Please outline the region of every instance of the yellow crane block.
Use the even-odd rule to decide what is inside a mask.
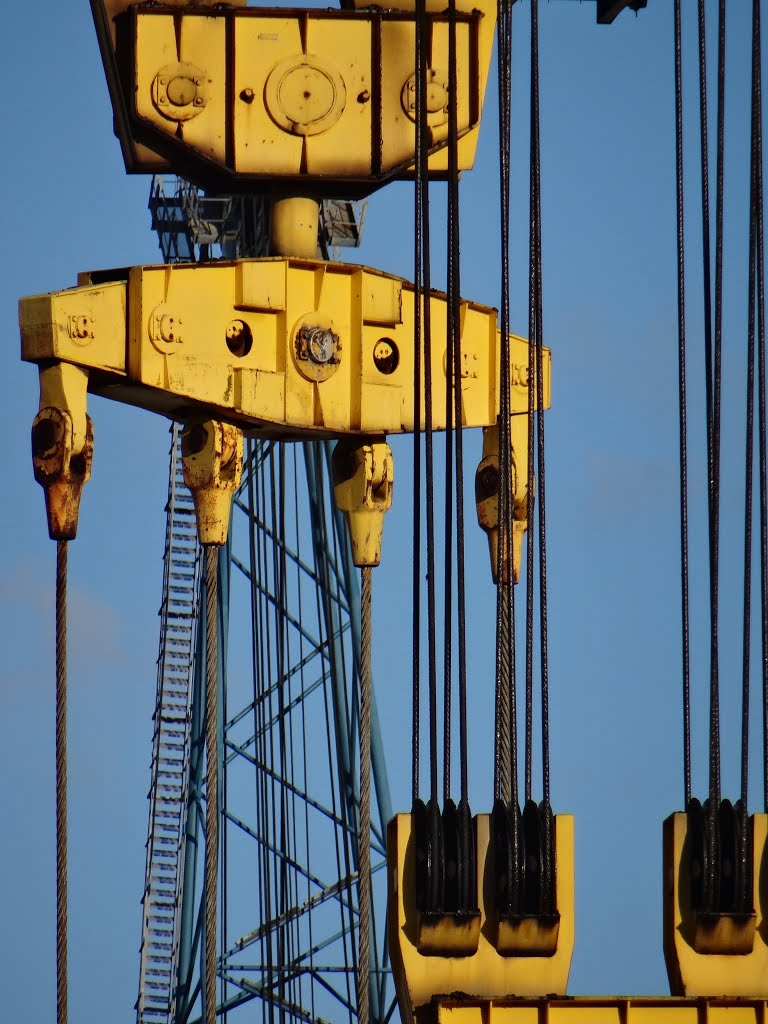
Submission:
[[[482,814],[475,816],[477,883],[480,929],[477,951],[470,955],[432,955],[420,951],[420,917],[416,901],[415,845],[410,814],[399,813],[390,821],[387,833],[388,907],[388,941],[401,1016],[405,1023],[434,1021],[435,1004],[460,992],[467,1004],[511,996],[529,997],[549,993],[565,994],[574,944],[575,915],[574,900],[574,823],[571,815],[555,815],[554,820],[554,843],[556,863],[556,903],[560,918],[556,951],[550,955],[506,955],[498,950],[499,922],[495,907],[496,877],[490,840],[490,815]],[[479,1016],[474,1024],[482,1024]]]
[[[768,814],[753,814],[750,819],[752,843],[752,887],[754,911],[746,915],[716,915],[714,920],[703,918],[692,906],[691,852],[688,837],[688,815],[675,812],[664,821],[664,952],[672,993],[681,996],[699,996],[768,997],[768,897],[764,880],[766,851],[768,836]]]
[[[310,189],[315,194],[365,195],[392,178],[408,174],[415,157],[415,14],[413,0],[387,7],[335,10],[142,6],[111,2],[114,32],[100,2],[92,1],[126,165],[131,172],[157,171],[159,158],[197,183],[224,191],[250,186]],[[456,26],[457,66],[458,167],[461,171],[473,165],[494,34],[496,4],[491,0],[459,1]],[[444,4],[430,2],[426,30],[429,45],[426,99],[431,175],[440,176],[447,172],[448,104],[448,20]]]
[[[45,365],[58,360],[88,370],[89,390],[184,421],[214,419],[281,439],[409,432],[414,430],[414,289],[406,280],[363,267],[312,260],[266,259],[196,265],[140,266],[124,271],[83,274],[77,288],[21,299],[19,307],[23,359]],[[463,300],[460,311],[462,356],[462,427],[481,427],[495,424],[500,406],[499,372],[500,342],[495,309]],[[433,426],[437,431],[445,428],[447,299],[441,292],[431,292]],[[511,413],[527,412],[528,341],[511,336]],[[543,381],[545,408],[550,401],[550,356],[544,350]],[[424,427],[424,386],[422,381],[421,423]]]

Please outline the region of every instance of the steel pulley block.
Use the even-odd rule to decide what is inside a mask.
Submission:
[[[490,819],[492,862],[492,873],[495,883],[495,912],[491,917],[495,947],[500,954],[508,956],[523,955],[550,956],[557,950],[561,915],[557,911],[553,838],[554,824],[551,808],[528,799],[521,814],[516,800],[507,805],[497,800]]]
[[[391,179],[408,174],[415,158],[415,11],[407,2],[388,9],[299,10],[211,6],[184,7],[119,4],[113,32],[102,13],[96,21],[127,169],[134,172],[157,171],[159,159],[198,184],[227,193],[246,187],[285,188],[287,178],[316,194],[367,194]],[[459,171],[472,167],[493,40],[496,6],[488,0],[460,3],[456,15],[457,78],[456,97]],[[448,107],[448,21],[443,4],[429,4],[426,102],[431,174],[447,173]]]
[[[556,866],[554,900],[560,917],[555,951],[544,954],[521,949],[509,954],[496,948],[498,934],[497,881],[491,837],[490,815],[477,815],[474,819],[474,861],[479,924],[477,949],[461,955],[444,947],[431,952],[419,947],[426,900],[434,902],[446,894],[445,869],[450,859],[445,837],[446,817],[422,804],[415,814],[397,814],[389,824],[387,836],[389,946],[402,1020],[409,1024],[427,1007],[460,991],[464,1000],[495,1000],[510,997],[537,997],[565,993],[574,943],[574,839],[572,815],[557,815],[552,820],[552,840]],[[436,873],[437,886],[426,877],[426,861],[441,858]],[[435,826],[440,820],[441,832]]]
[[[270,259],[167,266],[140,266],[124,271],[80,275],[80,287],[19,301],[23,359],[47,366],[60,361],[87,371],[88,390],[187,422],[214,419],[278,439],[382,435],[414,430],[414,290],[405,280],[362,267],[311,260]],[[492,426],[498,418],[500,341],[495,309],[464,301],[460,313],[463,368],[461,390],[463,427]],[[443,293],[431,293],[433,428],[445,428],[445,345],[448,305]],[[514,374],[509,401],[513,414],[527,410],[528,390]],[[528,341],[510,337],[510,357],[515,366],[528,366]],[[544,406],[549,404],[549,351],[544,351]]]
[[[672,995],[709,996],[768,997],[768,907],[761,879],[768,835],[768,814],[746,816],[741,805],[725,800],[713,812],[707,800],[703,806],[693,799],[687,812],[673,814],[664,821],[664,951]]]
[[[468,956],[477,952],[480,930],[480,913],[478,908],[474,826],[468,804],[462,800],[458,806],[449,798],[441,811],[436,801],[415,801],[411,812],[415,863],[415,902],[418,916],[416,946],[421,955]]]

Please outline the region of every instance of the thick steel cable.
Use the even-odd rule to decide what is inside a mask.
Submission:
[[[701,204],[702,234],[703,309],[707,446],[710,585],[710,795],[713,781],[711,697],[714,689],[713,681],[716,677],[715,659],[712,654],[717,648],[716,619],[713,612],[713,567],[712,538],[714,467],[712,437],[713,409],[713,390],[711,255],[709,185],[708,100],[706,61],[706,29],[704,0],[698,1],[699,92],[700,124]]]
[[[447,224],[449,228],[449,251],[447,255],[447,317],[445,328],[445,477],[443,598],[442,630],[443,634],[442,669],[442,795],[443,805],[451,796],[451,730],[453,722],[452,693],[453,675],[452,671],[454,615],[454,437],[454,387],[461,388],[461,376],[456,380],[455,343],[455,314],[453,302],[453,264],[451,240],[454,227],[454,213],[449,182],[449,201],[447,205]],[[461,434],[461,422],[457,426],[457,432]],[[455,94],[449,85],[449,95]],[[449,25],[449,41],[451,36],[451,29]]]
[[[724,176],[725,88],[725,0],[720,0],[718,14],[717,124],[716,169],[714,333],[714,350],[710,464],[710,488],[711,498],[710,541],[711,647],[710,738],[710,813],[715,814],[714,806],[719,804],[721,791],[720,750],[719,649],[719,548],[720,444],[722,357],[722,296]]]
[[[205,927],[204,974],[204,1024],[215,1024],[217,999],[216,990],[218,845],[218,665],[217,579],[218,575],[218,548],[213,545],[205,545],[206,608],[206,689],[205,712],[206,760],[206,806],[204,884]]]
[[[548,669],[548,612],[547,587],[545,435],[544,417],[542,230],[540,152],[538,16],[538,0],[532,0],[531,49],[531,102],[533,189],[534,212],[533,219],[535,245],[533,250],[534,264],[536,330],[535,335],[537,412],[536,417],[537,435],[539,586],[540,673],[541,701],[542,800],[544,809],[543,838],[543,868],[542,877],[544,896],[548,900],[553,894],[552,822],[550,808],[549,678]]]
[[[67,579],[68,541],[58,540],[57,546],[56,591],[56,680],[55,717],[56,833],[56,893],[57,997],[57,1024],[67,1024],[68,1014],[68,865],[67,824]]]
[[[370,912],[371,890],[370,857],[370,799],[371,795],[370,758],[371,703],[372,687],[371,650],[372,628],[372,567],[366,566],[361,569],[361,631],[359,728],[360,736],[360,803],[358,849],[358,891],[359,913],[358,966],[358,1017],[360,1024],[368,1024],[369,1017],[370,945]]]
[[[421,390],[423,333],[422,312],[422,222],[422,182],[423,166],[420,156],[424,143],[422,118],[415,116],[415,149],[416,153],[414,201],[414,383],[413,482],[413,508],[412,637],[412,803],[419,798],[420,752],[420,701],[421,575],[421,417],[422,413]],[[421,42],[425,12],[425,0],[417,0],[415,26],[415,75],[417,114],[422,90],[420,67],[423,48]]]
[[[497,569],[495,741],[494,752],[494,798],[505,803],[517,798],[517,757],[515,689],[514,588],[512,580],[512,526],[511,477],[509,332],[510,320],[509,275],[509,218],[510,166],[511,71],[512,6],[510,0],[499,0],[497,10],[499,116],[500,212],[501,258],[501,294],[500,313],[501,325],[499,443],[499,551]],[[513,845],[517,846],[517,816],[512,815]]]
[[[683,704],[684,807],[688,807],[691,797],[691,748],[689,594],[687,414],[686,363],[685,288],[684,177],[683,148],[682,53],[680,0],[674,0],[675,103],[677,250],[678,318],[678,371],[679,427],[680,503],[681,593]]]
[[[758,394],[758,440],[760,511],[761,612],[763,727],[763,808],[768,811],[768,521],[766,431],[766,386],[764,252],[763,181],[761,43],[760,0],[753,0],[753,42],[756,52],[754,63],[754,93],[756,129],[755,150],[756,174],[756,228],[757,326]]]
[[[464,522],[464,479],[462,413],[462,364],[460,314],[460,225],[458,147],[458,119],[457,102],[451,102],[448,113],[448,256],[449,335],[451,340],[453,361],[453,422],[455,426],[454,445],[455,470],[456,526],[457,626],[459,697],[460,794],[463,801],[468,799],[467,687],[466,670],[466,620]],[[448,11],[449,37],[449,97],[458,96],[457,69],[457,43],[456,0],[449,0]]]
[[[536,387],[537,288],[536,271],[536,172],[534,146],[535,117],[534,108],[534,28],[537,24],[537,14],[532,0],[531,10],[530,125],[529,173],[529,285],[527,415],[527,460],[528,488],[526,500],[527,533],[526,550],[526,648],[525,671],[525,745],[524,790],[526,802],[532,798],[534,630],[535,561],[535,432],[536,428],[535,409]]]
[[[429,134],[427,116],[427,74],[429,66],[429,37],[425,0],[416,0],[417,37],[416,119],[420,127],[417,149],[419,212],[421,219],[421,285],[424,369],[424,418],[426,530],[428,671],[430,758],[430,796],[432,800],[438,800],[438,736],[436,630],[434,488],[434,463],[431,314],[430,301],[431,281],[428,160]]]
[[[759,53],[759,38],[755,38],[755,12],[753,7],[751,127],[750,168],[750,205],[748,250],[747,372],[745,434],[745,502],[742,666],[741,763],[741,800],[745,813],[748,803],[750,664],[751,630],[753,485],[754,437],[755,343],[756,234],[758,210],[756,205],[757,191],[757,103],[756,90]],[[746,828],[746,816],[741,820]]]

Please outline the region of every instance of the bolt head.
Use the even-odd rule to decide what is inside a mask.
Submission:
[[[333,335],[331,331],[323,328],[317,328],[310,332],[308,340],[308,353],[313,362],[320,364],[325,364],[329,362],[334,355]]]

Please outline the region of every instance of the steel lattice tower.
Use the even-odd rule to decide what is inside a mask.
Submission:
[[[359,590],[343,519],[332,503],[329,442],[290,444],[248,440],[242,484],[234,502],[229,542],[219,555],[219,756],[221,855],[219,941],[220,1011],[225,1019],[298,1021],[355,1019],[356,1010],[358,778]],[[177,1024],[199,1020],[201,963],[204,935],[201,876],[204,844],[204,769],[203,738],[205,610],[199,599],[199,564],[190,499],[179,472],[178,427],[173,428],[160,643],[137,1024]],[[166,262],[265,255],[269,208],[262,197],[209,197],[185,182],[154,179],[149,204]],[[372,816],[373,920],[370,996],[372,1020],[384,1024],[394,1008],[384,936],[385,827],[392,811],[374,702],[372,761],[376,799]],[[357,243],[362,218],[351,203],[324,204],[320,248]]]

